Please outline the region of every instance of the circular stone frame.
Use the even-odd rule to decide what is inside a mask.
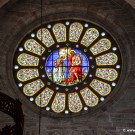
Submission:
[[[46,16],[43,20],[44,23],[49,22],[62,20],[66,20],[74,18],[73,16],[75,16],[76,18],[74,19],[82,20],[87,22],[91,22],[104,29],[110,34],[118,45],[121,51],[122,59],[122,69],[120,78],[118,83],[116,87],[106,100],[99,105],[93,109],[88,111],[84,111],[76,114],[66,115],[67,117],[72,116],[77,116],[81,114],[85,114],[88,112],[90,112],[90,114],[97,112],[103,111],[107,109],[115,100],[119,98],[119,97],[122,93],[122,90],[125,85],[122,85],[125,81],[127,78],[126,74],[128,71],[130,67],[126,66],[129,65],[125,63],[130,62],[130,61],[126,59],[129,57],[126,57],[130,54],[128,49],[125,44],[122,41],[122,40],[119,36],[115,30],[115,26],[113,24],[106,22],[102,23],[102,22],[101,18],[90,17],[88,16],[83,16],[79,14],[75,13],[74,15],[71,13],[66,14],[65,13],[65,17],[61,17],[64,16],[64,12],[63,15],[52,15],[52,17],[48,16]],[[14,43],[15,47],[10,47],[10,52],[13,52],[8,54],[8,68],[9,66],[8,72],[9,70],[8,75],[9,81],[12,87],[10,88],[14,89],[12,90],[19,94],[20,99],[23,100],[23,103],[27,103],[27,107],[28,106],[33,110],[35,110],[35,112],[39,112],[39,109],[30,103],[27,102],[26,99],[21,92],[19,92],[13,79],[12,69],[12,65],[14,54],[15,51],[19,43],[31,30],[37,28],[39,25],[40,27],[40,21],[38,20],[29,25],[26,29],[23,30],[23,32],[19,33],[18,36],[12,43]],[[49,112],[43,111],[42,114],[53,116],[62,116],[64,115],[58,114],[54,114],[53,112]],[[67,17],[66,16],[72,16],[71,18]],[[123,47],[123,44],[125,45],[125,47]],[[113,30],[112,28],[113,26]],[[12,57],[12,61],[11,59]],[[126,84],[125,82],[124,84]],[[65,115],[63,116],[65,117]],[[57,19],[58,18],[60,19]]]

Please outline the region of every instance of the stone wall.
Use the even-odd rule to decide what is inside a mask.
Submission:
[[[44,20],[54,20],[73,17],[96,22],[102,26],[104,24],[106,29],[108,29],[118,42],[121,49],[124,62],[123,68],[123,73],[121,81],[117,91],[113,97],[113,99],[108,100],[100,110],[93,114],[88,114],[74,117],[70,118],[61,118],[49,117],[48,115],[44,115],[41,120],[41,135],[127,135],[132,133],[126,132],[122,129],[135,129],[135,63],[135,10],[128,4],[123,0],[43,0],[43,16]],[[39,125],[38,126],[39,121],[38,110],[35,110],[33,106],[28,102],[18,90],[15,86],[12,76],[11,70],[13,51],[15,50],[17,42],[22,39],[24,34],[40,22],[40,0],[20,0],[20,1],[9,3],[3,7],[0,11],[0,64],[0,91],[14,98],[18,98],[23,104],[23,108],[25,117],[24,135],[38,135]]]

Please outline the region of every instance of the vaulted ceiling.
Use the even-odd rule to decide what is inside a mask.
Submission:
[[[20,1],[18,0],[0,0],[0,8],[6,4],[9,3],[15,3],[16,1]],[[134,8],[135,8],[135,0],[124,0],[127,2]],[[113,1],[114,0],[112,0],[112,1]]]
[[[135,0],[124,0],[127,1],[134,9],[135,7]]]

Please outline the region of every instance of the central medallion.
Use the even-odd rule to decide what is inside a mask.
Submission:
[[[64,47],[53,51],[48,57],[45,64],[45,70],[48,77],[51,81],[59,85],[65,86],[69,86],[77,84],[82,82],[86,77],[88,73],[89,69],[89,63],[88,59],[84,53],[80,50],[75,48],[68,47]]]

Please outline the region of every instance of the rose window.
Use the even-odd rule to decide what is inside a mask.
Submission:
[[[22,41],[20,41],[14,55],[13,67],[13,71],[14,79],[19,90],[36,106],[42,108],[42,110],[58,113],[67,114],[77,113],[88,110],[91,110],[106,100],[106,98],[116,89],[114,89],[117,85],[120,76],[122,65],[121,55],[119,48],[117,44],[110,34],[102,28],[92,23],[78,20],[62,20],[43,24],[42,27],[38,27],[26,35]]]

